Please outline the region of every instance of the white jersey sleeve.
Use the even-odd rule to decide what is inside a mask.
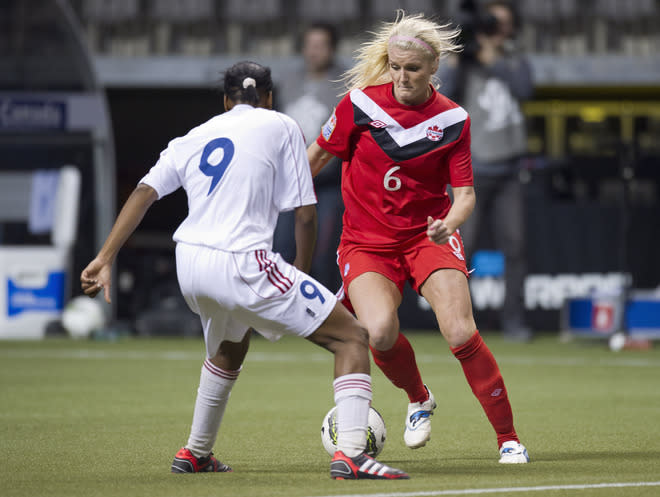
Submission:
[[[183,185],[175,165],[172,159],[172,155],[169,148],[161,152],[159,159],[146,175],[139,181],[152,187],[157,193],[159,199],[173,192]]]
[[[282,142],[281,157],[281,167],[275,176],[274,201],[280,211],[288,211],[301,206],[315,204],[317,200],[314,190],[310,166],[308,161],[304,137],[300,128],[293,120],[282,114],[278,114],[285,124],[287,136]]]

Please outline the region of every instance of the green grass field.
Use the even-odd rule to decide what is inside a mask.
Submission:
[[[483,336],[498,360],[508,387],[518,432],[529,451],[533,463],[511,467],[498,464],[495,436],[466,382],[459,365],[437,332],[408,334],[416,350],[422,374],[440,403],[433,420],[433,438],[427,447],[412,452],[403,445],[402,430],[407,399],[373,367],[374,405],[382,414],[388,427],[388,441],[379,459],[410,472],[410,481],[334,481],[329,478],[329,459],[320,442],[320,426],[324,414],[333,405],[331,383],[332,355],[303,340],[287,338],[275,344],[256,338],[235,389],[215,449],[217,457],[235,468],[232,474],[170,475],[171,458],[187,438],[203,353],[201,339],[122,339],[116,342],[49,340],[37,342],[0,342],[0,451],[0,495],[7,497],[86,496],[230,496],[307,497],[326,496],[403,497],[482,494],[487,493],[544,496],[660,496],[660,346],[648,351],[610,352],[601,342],[560,343],[556,336],[544,336],[529,344],[504,344],[496,334]]]

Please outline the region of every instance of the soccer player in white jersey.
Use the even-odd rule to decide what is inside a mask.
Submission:
[[[303,135],[293,119],[272,110],[271,70],[252,62],[240,62],[226,71],[224,81],[225,112],[190,130],[185,136],[172,140],[126,201],[103,247],[81,274],[82,289],[92,298],[102,290],[109,303],[112,265],[122,245],[136,228],[153,202],[182,187],[188,195],[189,214],[175,232],[178,283],[190,308],[199,315],[203,326],[206,350],[188,443],[177,453],[171,467],[172,473],[223,472],[233,471],[214,457],[212,451],[231,391],[240,372],[253,329],[274,341],[286,333],[303,337],[335,354],[334,396],[338,411],[337,450],[331,462],[330,474],[333,479],[408,479],[406,472],[382,464],[365,454],[368,414],[372,396],[367,333],[343,305],[339,304],[333,293],[305,273],[310,266],[316,231],[316,201]],[[271,250],[278,212],[295,209],[297,255],[292,266]]]

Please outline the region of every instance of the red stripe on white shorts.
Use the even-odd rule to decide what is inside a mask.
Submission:
[[[260,271],[265,271],[269,281],[283,294],[291,288],[293,284],[291,280],[282,274],[276,263],[266,257],[266,250],[256,250],[255,255],[258,262]]]

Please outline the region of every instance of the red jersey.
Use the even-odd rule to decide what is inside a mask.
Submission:
[[[451,205],[447,190],[447,184],[457,187],[473,185],[470,149],[470,121],[467,112],[454,102],[434,90],[428,101],[416,106],[403,105],[393,97],[392,82],[381,85],[353,90],[340,101],[332,115],[322,129],[317,141],[320,147],[343,160],[341,188],[345,209],[343,224],[342,243],[348,242],[371,246],[395,245],[407,241],[427,231],[427,216],[444,219]]]

